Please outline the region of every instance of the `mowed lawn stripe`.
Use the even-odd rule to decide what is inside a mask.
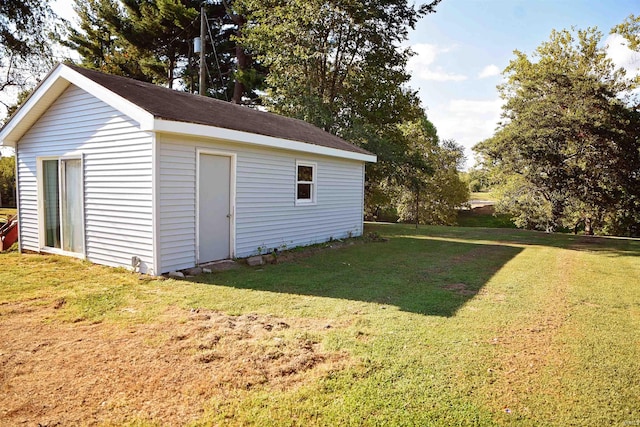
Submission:
[[[184,422],[193,425],[512,425],[622,425],[640,420],[640,289],[640,242],[636,240],[559,235],[513,230],[368,225],[366,230],[379,236],[352,244],[332,243],[283,263],[203,275],[187,281],[137,279],[132,273],[59,257],[9,254],[0,255],[0,315],[13,321],[24,312],[36,317],[41,306],[49,329],[73,330],[87,327],[132,330],[130,348],[135,348],[138,335],[147,337],[138,347],[159,352],[166,343],[178,353],[166,353],[184,369],[201,369],[200,384],[211,380],[220,391],[203,393],[201,416]],[[247,354],[233,364],[215,353],[223,348],[233,350],[232,336],[209,337],[205,328],[216,318],[232,323],[243,320],[250,335],[237,335]],[[239,387],[216,380],[218,362],[232,372],[250,367],[269,370],[264,382]],[[289,380],[286,372],[275,375],[268,358],[289,357],[292,361],[301,356],[300,363],[317,360]],[[130,417],[111,419],[111,423],[138,425],[163,424],[163,419],[132,409]],[[277,318],[288,329],[265,331],[261,324]],[[135,401],[121,401],[120,414],[135,406]],[[95,412],[101,422],[109,421],[108,413]],[[251,335],[256,329],[262,331],[259,339]],[[227,322],[209,326],[227,328]]]

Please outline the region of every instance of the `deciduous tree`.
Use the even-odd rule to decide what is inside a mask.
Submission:
[[[499,88],[505,103],[503,110],[504,123],[493,137],[476,146],[502,185],[502,201],[497,207],[513,215],[519,225],[550,230],[562,227],[574,227],[577,222],[584,222],[588,233],[593,225],[623,227],[616,213],[624,204],[625,218],[638,218],[640,213],[630,200],[636,200],[640,191],[638,180],[640,170],[639,131],[639,116],[626,97],[633,84],[607,57],[602,44],[602,34],[595,29],[576,31],[553,31],[549,40],[538,47],[532,58],[519,51],[503,73],[507,82]]]
[[[620,24],[614,27],[610,32],[619,34],[626,38],[629,43],[629,48],[636,51],[640,51],[640,15],[636,16],[633,14],[631,14]]]
[[[397,188],[394,201],[400,221],[422,224],[454,225],[456,221],[458,209],[469,201],[469,192],[467,184],[460,178],[459,171],[463,165],[465,160],[463,147],[452,140],[439,141],[433,125],[424,117],[418,122],[406,123],[401,126],[403,132],[409,140],[412,147],[412,155],[421,157],[420,161],[416,160],[413,168],[407,170],[407,178],[402,185]]]
[[[407,40],[408,30],[413,28],[419,18],[435,10],[438,0],[416,8],[405,0],[328,1],[324,0],[242,0],[248,19],[242,38],[243,42],[269,70],[266,80],[265,106],[274,112],[304,120],[357,144],[378,155],[378,163],[367,168],[367,202],[384,199],[383,181],[393,180],[397,183],[407,177],[401,165],[411,163],[410,148],[398,125],[404,122],[419,120],[424,114],[415,92],[406,86],[410,77],[406,70],[406,63],[411,54],[410,50],[400,46]]]
[[[0,71],[0,92],[5,93],[9,90],[19,91],[27,89],[33,86],[43,71],[49,69],[53,61],[51,47],[55,32],[54,21],[55,16],[46,0],[12,0],[10,1],[0,1]],[[6,103],[4,107],[10,107]]]
[[[15,157],[11,156],[12,157],[0,157],[0,207],[16,207],[15,194],[16,185],[15,174]]]

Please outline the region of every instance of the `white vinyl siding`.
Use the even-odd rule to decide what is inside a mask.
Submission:
[[[262,148],[210,140],[163,135],[158,135],[159,157],[159,256],[160,272],[192,267],[196,261],[196,158],[198,148],[218,150],[237,153],[235,216],[235,257],[243,257],[258,253],[258,247],[271,248],[286,248],[323,242],[333,238],[362,235],[364,173],[363,161],[347,160],[282,150]],[[298,161],[316,165],[315,190],[315,205],[296,206],[296,165]]]
[[[257,252],[258,247],[263,246],[268,249],[277,248],[286,248],[323,242],[333,238],[362,235],[363,214],[361,201],[363,196],[363,162],[343,160],[327,157],[315,157],[294,153],[266,151],[262,153],[248,153],[238,156],[236,231],[236,246],[237,256],[248,256]],[[317,167],[315,179],[315,204],[306,206],[295,206],[296,158],[316,163]]]
[[[114,266],[130,266],[132,255],[141,258],[141,272],[148,272],[153,266],[152,190],[152,134],[140,131],[137,123],[108,105],[75,86],[70,86],[39,119],[18,143],[17,156],[18,167],[21,247],[26,250],[40,251],[41,247],[38,232],[38,199],[36,175],[36,158],[47,156],[83,156],[85,243],[86,259],[96,263]]]
[[[159,266],[160,273],[192,267],[196,264],[196,151],[193,145],[168,144],[159,142],[159,184],[158,217],[160,234],[158,238]],[[157,141],[163,141],[162,137],[158,136]]]

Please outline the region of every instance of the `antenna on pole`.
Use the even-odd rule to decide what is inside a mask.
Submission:
[[[204,1],[201,5],[201,16],[199,52],[200,52],[199,77],[199,94],[204,96],[206,93],[206,67],[205,58],[207,25],[207,21],[205,12]],[[197,45],[194,40],[194,51]]]

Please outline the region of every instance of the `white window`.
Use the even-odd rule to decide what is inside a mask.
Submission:
[[[83,184],[82,162],[81,158],[40,158],[39,163],[40,174],[39,172],[40,207],[39,211],[41,248],[56,252],[60,251],[82,255],[84,251]]]
[[[316,177],[317,167],[316,163],[297,161],[296,164],[296,195],[295,199],[296,205],[307,205],[316,203]]]

